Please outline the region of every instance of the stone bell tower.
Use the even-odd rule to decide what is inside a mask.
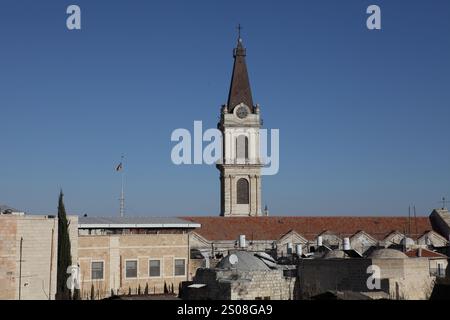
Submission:
[[[220,121],[217,126],[222,133],[223,141],[223,161],[216,166],[220,170],[221,192],[221,216],[261,216],[261,176],[260,137],[259,130],[261,126],[260,111],[259,105],[253,105],[251,90],[245,58],[247,52],[239,35],[237,46],[233,52],[234,64],[227,105],[222,105]]]

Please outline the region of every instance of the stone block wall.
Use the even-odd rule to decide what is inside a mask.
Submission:
[[[136,294],[140,286],[142,294],[148,283],[149,293],[163,293],[165,283],[177,293],[180,283],[189,279],[190,264],[188,242],[188,234],[128,234],[124,235],[79,236],[78,245],[79,259],[82,281],[82,286],[81,290],[83,299],[89,298],[93,285],[96,298],[103,298],[111,295],[111,290],[116,294],[128,294],[130,289],[132,294]],[[94,261],[103,262],[103,279],[91,279],[91,266]],[[126,278],[126,263],[130,260],[137,260],[138,271],[136,278]],[[149,270],[149,260],[159,260],[161,268],[160,277],[150,277]],[[175,269],[174,263],[175,259],[185,259],[185,274],[177,276],[173,273]]]
[[[208,269],[198,269],[195,277],[193,283],[207,285],[201,288],[185,288],[186,293],[185,298],[189,300],[202,300],[206,299],[219,300],[251,300],[260,299],[283,300],[293,299],[294,290],[296,278],[284,277],[282,270],[259,271],[236,271]]]
[[[26,300],[30,299],[43,300],[54,299],[56,288],[57,250],[58,219],[50,216],[26,215],[21,216],[11,215],[1,215],[0,221],[0,299],[21,299]],[[77,217],[69,217],[71,224],[69,231],[72,247],[73,262],[77,260]],[[22,257],[19,249],[22,238]]]
[[[300,297],[306,299],[315,295],[323,293],[329,290],[351,291],[360,292],[368,292],[372,291],[367,287],[367,280],[371,274],[367,273],[367,267],[374,265],[380,268],[381,287],[379,291],[384,291],[393,299],[411,299],[416,300],[427,299],[431,293],[434,285],[434,278],[430,276],[429,262],[427,258],[417,258],[397,259],[393,258],[391,259],[326,259],[304,260],[301,261],[298,268],[300,281]]]

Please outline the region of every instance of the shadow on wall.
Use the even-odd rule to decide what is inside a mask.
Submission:
[[[429,300],[450,300],[450,264],[448,264],[446,271],[446,278],[441,279],[439,278],[437,279],[431,295]]]

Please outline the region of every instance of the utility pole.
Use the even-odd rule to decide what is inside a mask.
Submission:
[[[52,280],[52,274],[53,258],[54,240],[54,228],[52,228],[51,249],[50,247],[50,262],[49,279],[49,300],[51,300],[51,296]]]
[[[21,296],[22,280],[22,263],[23,241],[23,237],[21,237],[20,242],[20,249],[19,266],[19,287],[18,300],[21,300]]]

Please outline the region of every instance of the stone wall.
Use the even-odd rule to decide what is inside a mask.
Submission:
[[[0,289],[0,300],[15,299],[17,287],[15,280],[17,276],[16,272],[17,256],[17,252],[18,244],[16,240],[17,236],[17,219],[13,217],[4,215],[5,216],[0,216]]]
[[[371,265],[371,261],[367,259],[307,259],[301,260],[298,268],[300,283],[300,297],[306,299],[324,292],[328,290],[347,290],[359,292],[362,291],[367,291],[366,281],[369,275],[366,272],[368,266]]]
[[[282,270],[259,271],[235,271],[211,269],[198,269],[195,277],[193,283],[207,286],[199,288],[184,288],[185,293],[184,298],[190,300],[250,300],[261,299],[284,300],[293,299],[296,278],[284,277]]]
[[[367,268],[371,265],[377,265],[380,269],[381,286],[380,290],[385,292],[393,299],[411,299],[416,300],[427,299],[431,293],[434,283],[434,277],[430,276],[429,262],[427,258],[417,258],[397,259],[394,258],[390,259],[320,259],[310,260],[306,259],[301,261],[298,268],[300,281],[300,297],[306,299],[329,290],[364,292],[368,292],[372,291],[367,287],[367,280],[371,274],[367,272]]]
[[[189,280],[190,264],[188,242],[188,234],[130,234],[124,235],[79,236],[78,245],[79,259],[82,281],[82,286],[81,290],[83,298],[90,298],[92,285],[97,299],[110,296],[112,289],[115,294],[128,294],[130,289],[135,295],[140,285],[142,294],[148,283],[149,293],[163,293],[165,283],[170,287],[174,286],[174,292],[178,292],[180,282]],[[91,276],[91,264],[96,261],[104,262],[103,279],[93,280]],[[126,278],[125,267],[128,260],[137,260],[138,269],[137,278]],[[160,277],[149,277],[149,260],[160,260],[161,272]],[[177,277],[174,273],[174,259],[185,259],[185,274]]]
[[[242,281],[234,281],[231,285],[231,300],[252,300],[259,299],[282,300],[292,300],[295,283],[296,278],[288,278],[283,276],[283,270],[272,270],[270,271],[260,271],[240,272],[242,278],[246,280]]]
[[[57,250],[58,219],[50,216],[26,215],[21,216],[11,215],[0,215],[0,288],[0,299],[21,299],[25,300],[32,299],[41,300],[54,299],[56,288]],[[72,246],[72,260],[77,261],[77,243],[76,239],[78,226],[77,217],[67,217],[71,223],[69,227],[69,234]],[[20,259],[20,245],[22,237],[22,256]]]

